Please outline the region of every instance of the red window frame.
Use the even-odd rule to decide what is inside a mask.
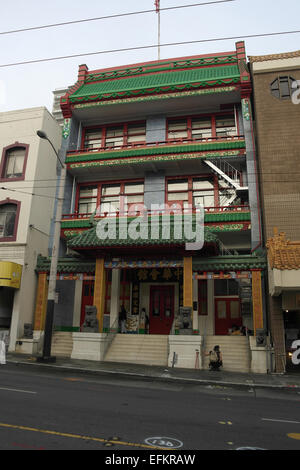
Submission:
[[[174,141],[199,140],[192,137],[192,119],[208,118],[212,119],[211,120],[211,127],[212,135],[209,139],[218,139],[217,134],[216,121],[217,117],[234,115],[236,126],[236,136],[239,136],[239,123],[237,111],[236,106],[231,109],[225,109],[217,113],[213,113],[196,115],[180,116],[169,118],[167,119],[166,130],[166,142]],[[187,137],[175,138],[169,137],[169,123],[173,121],[178,121],[181,120],[186,120],[187,124]]]
[[[29,144],[28,144],[16,142],[15,143],[10,145],[3,148],[1,161],[0,168],[0,181],[3,182],[7,182],[22,181],[25,179],[25,175],[26,169],[29,150]],[[22,175],[17,177],[9,178],[5,177],[5,173],[7,160],[8,156],[8,152],[14,149],[24,149],[25,153],[24,154],[24,159],[23,164]]]
[[[120,146],[126,146],[142,145],[146,143],[146,121],[134,121],[132,122],[107,124],[103,125],[95,126],[91,126],[83,128],[82,134],[81,145],[82,150],[92,151],[97,149],[93,149],[89,150],[86,146],[86,135],[88,131],[99,130],[99,135],[101,132],[101,145],[99,149],[106,149],[110,148],[106,146],[106,136],[107,130],[112,128],[123,127],[123,142]],[[142,135],[138,133],[136,134],[132,134],[129,137],[128,131],[129,126],[137,126],[139,125],[145,125],[145,134],[143,134],[144,138],[139,141],[132,143],[128,143],[128,138],[134,135]],[[116,146],[117,149],[119,146]]]
[[[170,176],[166,177],[165,184],[165,200],[166,204],[176,204],[183,208],[183,202],[187,202],[193,208],[193,192],[198,190],[193,190],[193,179],[200,178],[208,178],[208,177],[213,179],[214,189],[214,204],[216,208],[219,204],[219,188],[218,179],[217,175],[210,173],[208,174],[200,174],[190,175],[174,176],[176,177]],[[186,179],[188,183],[188,190],[180,190],[168,191],[168,182],[175,180],[183,180]],[[168,195],[172,192],[177,193],[188,193],[188,201],[177,200],[173,200],[169,201]]]
[[[12,241],[10,242],[16,241],[17,237],[17,233],[19,221],[21,202],[16,200],[7,199],[5,200],[0,201],[0,207],[7,204],[15,205],[16,207],[16,211],[14,227],[13,235],[12,236],[4,237],[0,237],[0,242],[5,242]]]
[[[101,206],[102,198],[102,187],[105,185],[109,185],[120,184],[120,190],[118,194],[117,194],[120,198],[120,208],[119,212],[124,214],[125,210],[125,196],[132,196],[145,194],[140,192],[127,194],[125,192],[125,184],[136,183],[144,184],[144,179],[138,178],[140,179],[120,180],[116,180],[96,182],[80,183],[77,185],[75,205],[75,213],[79,214],[80,189],[86,186],[97,186],[97,192],[97,215],[100,215],[100,211],[98,210]],[[129,212],[135,205],[144,204],[144,202],[139,203],[127,203]]]

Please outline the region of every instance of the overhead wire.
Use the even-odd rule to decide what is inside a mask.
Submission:
[[[26,32],[44,29],[64,26],[102,20],[111,19],[122,17],[126,17],[136,15],[146,14],[156,12],[156,9],[148,9],[150,10],[145,10],[123,13],[116,14],[99,17],[95,17],[84,19],[75,20],[58,23],[43,25],[11,30],[5,31],[0,31],[0,35],[16,34],[17,33]],[[160,12],[165,11],[174,10],[193,7],[204,6],[226,3],[234,2],[237,0],[215,0],[215,1],[184,5],[175,6],[167,7],[160,7]]]
[[[116,53],[133,51],[140,50],[157,48],[159,44],[151,44],[153,45],[139,46],[99,51],[67,55],[63,56],[59,56],[16,62],[4,64],[0,64],[0,68],[6,68],[16,66],[34,64],[75,58],[106,54],[110,53],[111,54]],[[254,34],[223,37],[218,38],[202,39],[197,40],[176,42],[160,44],[160,47],[170,47],[182,45],[187,45],[221,41],[234,40],[241,40],[254,38],[271,37],[282,35],[299,34],[300,30],[291,30],[293,31],[288,31],[265,33]]]

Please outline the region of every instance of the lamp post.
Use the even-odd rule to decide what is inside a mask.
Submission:
[[[58,260],[61,225],[62,212],[64,196],[64,190],[66,174],[66,166],[62,162],[57,151],[45,132],[38,129],[37,134],[41,139],[47,140],[53,149],[61,166],[61,171],[56,209],[54,223],[54,234],[52,250],[51,262],[49,280],[47,305],[45,325],[44,333],[43,354],[37,358],[37,362],[55,362],[57,357],[51,356],[51,348],[55,298],[56,285],[57,269]]]

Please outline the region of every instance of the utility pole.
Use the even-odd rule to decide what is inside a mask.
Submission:
[[[43,131],[36,131],[39,137],[48,141],[52,147],[61,166],[61,170],[58,195],[54,223],[55,223],[54,230],[54,237],[53,241],[51,261],[49,281],[46,317],[45,324],[43,350],[43,355],[37,358],[37,362],[55,362],[57,357],[51,356],[52,330],[53,328],[54,310],[56,287],[57,270],[59,251],[61,224],[64,196],[64,192],[66,173],[66,165],[62,163],[58,153],[52,143]]]

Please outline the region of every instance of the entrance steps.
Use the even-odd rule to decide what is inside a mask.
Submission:
[[[73,346],[72,332],[54,331],[56,332],[53,332],[51,349],[51,353],[53,356],[70,357],[72,352]]]
[[[114,338],[110,347],[105,357],[105,361],[110,362],[116,362],[140,364],[167,366],[168,362],[168,335],[117,334]]]
[[[250,372],[251,364],[251,353],[249,343],[249,339],[245,336],[232,336],[206,336],[204,341],[204,351],[207,352],[211,351],[215,345],[219,345],[222,353],[223,361],[223,366],[221,370],[246,373]],[[203,369],[209,369],[209,357],[203,357]]]

